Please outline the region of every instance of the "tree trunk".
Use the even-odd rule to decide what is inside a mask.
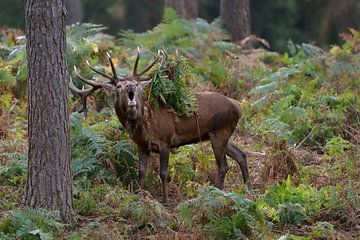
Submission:
[[[81,2],[81,0],[65,0],[65,6],[67,10],[68,14],[67,15],[67,24],[69,25],[77,23],[81,23],[83,20],[83,8]]]
[[[249,0],[221,0],[220,13],[221,19],[223,20],[225,28],[229,31],[233,41],[237,41],[241,40],[250,35],[250,11]]]
[[[190,19],[196,19],[198,16],[198,4],[197,0],[165,0],[165,7],[169,7],[174,9],[181,18]]]
[[[70,144],[68,108],[68,90],[67,81],[68,77],[66,55],[66,37],[65,33],[66,27],[64,0],[27,0],[26,4],[25,15],[27,40],[28,80],[28,167],[26,205],[32,208],[44,208],[54,212],[65,222],[74,222],[75,218],[73,209],[72,190],[72,178],[70,166]]]

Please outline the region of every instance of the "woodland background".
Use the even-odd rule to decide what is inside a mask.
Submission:
[[[272,1],[262,0],[250,0],[251,18],[251,32],[256,35],[266,39],[271,43],[272,49],[282,51],[286,50],[286,42],[290,38],[297,42],[312,42],[320,46],[324,47],[341,41],[338,34],[345,31],[349,27],[359,27],[360,23],[360,7],[357,0],[276,0]],[[105,31],[113,35],[118,35],[121,30],[131,29],[137,32],[142,32],[150,29],[160,22],[164,11],[164,0],[105,0],[101,1],[93,0],[81,0],[74,1],[80,3],[72,4],[67,0],[67,5],[78,6],[68,19],[69,24],[77,21],[89,22],[101,24],[109,28]],[[24,8],[22,0],[1,0],[0,23],[9,27],[19,28],[24,29]],[[220,0],[199,0],[199,17],[211,21],[218,17],[220,12]]]
[[[160,203],[161,185],[158,175],[158,160],[155,153],[152,157],[146,181],[146,191],[136,194],[138,156],[135,147],[114,113],[111,94],[101,90],[91,99],[88,119],[76,111],[80,108],[77,94],[69,93],[71,140],[71,161],[74,207],[78,221],[78,225],[64,224],[52,213],[43,209],[31,209],[24,207],[24,200],[28,167],[27,116],[27,62],[23,29],[23,0],[2,0],[0,4],[0,232],[0,240],[26,239],[240,239],[358,239],[360,235],[360,33],[360,3],[355,0],[270,1],[251,0],[251,33],[270,41],[271,48],[244,49],[238,44],[231,42],[229,34],[217,18],[219,14],[219,1],[199,1],[199,19],[187,20],[177,17],[173,10],[164,10],[163,1],[83,0],[83,21],[87,23],[68,26],[66,30],[68,71],[79,88],[84,85],[74,77],[73,66],[77,66],[86,78],[95,77],[85,63],[86,58],[95,67],[110,72],[105,53],[109,52],[113,57],[119,73],[128,73],[136,58],[136,47],[140,46],[143,53],[140,65],[144,66],[152,57],[151,53],[164,48],[170,53],[177,47],[186,62],[180,70],[185,73],[187,88],[191,93],[211,90],[231,97],[240,101],[243,112],[233,139],[236,144],[247,152],[253,190],[249,191],[242,183],[240,170],[234,162],[229,160],[230,169],[227,175],[224,191],[212,187],[215,169],[214,156],[208,143],[182,147],[172,153],[169,164],[170,184],[170,204],[165,206]],[[166,86],[159,86],[155,94],[168,94]]]

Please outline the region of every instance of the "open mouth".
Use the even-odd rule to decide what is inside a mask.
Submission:
[[[133,91],[129,91],[128,96],[129,100],[131,100],[131,102],[134,98],[134,92]]]
[[[132,91],[128,91],[128,105],[131,106],[135,106],[136,104],[136,102],[134,98],[135,96],[134,97],[134,92]]]

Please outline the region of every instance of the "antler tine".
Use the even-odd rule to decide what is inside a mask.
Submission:
[[[160,69],[162,69],[164,67],[168,57],[167,56],[166,52],[164,51],[166,50],[159,50],[159,52],[163,55],[162,60],[160,64]]]
[[[90,64],[88,60],[86,60],[86,63],[90,69],[99,74],[108,79],[112,82],[114,81],[114,77],[112,77],[108,75],[107,74],[100,71],[96,69],[92,66]]]
[[[114,79],[112,81],[113,84],[116,84],[116,81],[115,80],[122,80],[124,79],[120,77],[120,79],[117,75],[115,67],[111,57],[109,53],[107,51],[106,54],[107,56],[112,70],[113,76]]]
[[[179,63],[179,53],[177,48],[175,49],[176,63]]]
[[[137,50],[137,55],[134,66],[133,73],[134,76],[137,76],[137,70],[138,64],[140,57],[140,48],[138,45]]]
[[[74,72],[77,77],[84,82],[89,85],[91,85],[91,86],[100,88],[105,86],[110,83],[112,83],[111,79],[110,81],[102,82],[94,82],[96,81],[86,79],[78,73],[76,66],[74,64]]]
[[[79,90],[81,89],[76,88],[71,77],[69,77],[70,79],[69,84],[69,88],[74,92],[80,95],[82,106],[81,110],[77,111],[81,113],[82,112],[84,113],[85,119],[87,116],[87,101],[86,101],[88,96],[98,89],[102,87],[98,86],[93,86],[89,89],[83,90]]]
[[[158,55],[155,55],[154,58],[154,60],[145,67],[138,75],[138,76],[142,76],[143,75],[147,72],[157,63],[158,59]]]
[[[141,77],[138,81],[140,82],[143,81],[147,81],[151,79],[153,76],[149,76],[145,77]]]

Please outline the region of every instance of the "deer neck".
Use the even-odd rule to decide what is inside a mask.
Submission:
[[[143,114],[144,112],[143,102],[142,100],[141,105],[138,110],[138,115],[137,113],[135,118],[132,113],[127,109],[125,105],[120,103],[119,99],[115,99],[115,107],[116,113],[119,119],[119,120],[128,133],[129,135],[135,143],[140,144],[147,144],[147,136],[146,132],[147,132],[144,126]]]

